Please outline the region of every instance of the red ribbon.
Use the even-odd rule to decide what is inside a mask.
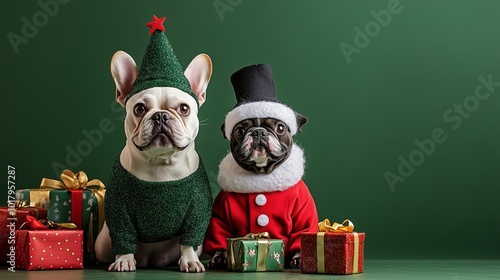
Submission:
[[[29,229],[36,230],[38,230],[49,229],[44,225],[38,220],[35,217],[28,215],[26,217],[26,223],[29,224]]]
[[[27,216],[26,218],[26,222],[21,225],[20,229],[22,229],[24,225],[27,225],[29,230],[35,230],[54,229],[75,229],[76,225],[73,223],[55,223],[49,220],[45,220],[43,219],[39,220],[32,216]]]
[[[78,227],[76,228],[82,229],[82,212],[83,194],[83,190],[79,189],[77,190],[69,190],[71,193],[71,201],[72,199],[71,208],[71,222],[72,222]]]

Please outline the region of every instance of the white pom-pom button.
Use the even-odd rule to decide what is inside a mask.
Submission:
[[[266,204],[267,200],[266,196],[262,194],[258,194],[260,195],[257,195],[255,199],[255,203],[259,206],[262,206]]]
[[[263,214],[262,214],[258,216],[257,222],[259,226],[267,226],[269,222],[269,217],[267,215]]]

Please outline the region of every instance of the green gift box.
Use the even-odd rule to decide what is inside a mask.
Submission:
[[[22,189],[16,191],[16,199],[21,201],[24,200],[31,206],[44,208],[48,210],[48,219],[57,223],[63,223],[70,222],[75,223],[78,229],[83,229],[86,237],[86,244],[88,260],[94,263],[94,243],[97,236],[104,223],[104,203],[105,185],[99,180],[95,180],[88,181],[86,174],[81,171],[76,174],[68,170],[64,170],[61,176],[62,181],[43,178],[40,185],[41,189]]]
[[[269,272],[274,271],[284,271],[284,242],[280,239],[270,239],[267,233],[262,233],[258,234],[249,234],[244,237],[238,238],[227,238],[228,258],[228,269],[232,271],[244,272],[267,271]]]
[[[21,200],[25,200],[31,206],[44,208],[48,210],[48,219],[54,222],[58,223],[73,222],[78,219],[75,217],[72,218],[72,209],[73,205],[72,200],[72,196],[78,194],[67,190],[27,189],[16,190],[16,199]],[[95,197],[93,192],[89,190],[83,190],[79,195],[81,195],[81,224],[76,226],[80,229],[84,229],[88,228],[91,214],[96,208],[93,207],[96,202]],[[94,213],[95,216],[98,213]]]

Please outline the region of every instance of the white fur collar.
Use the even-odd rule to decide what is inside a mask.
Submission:
[[[230,151],[222,161],[219,166],[218,182],[222,189],[229,192],[246,193],[265,192],[282,191],[287,189],[296,184],[303,177],[305,161],[303,151],[299,146],[294,143],[292,147],[291,153],[286,161],[279,166],[269,174],[256,174],[246,170],[239,166]]]

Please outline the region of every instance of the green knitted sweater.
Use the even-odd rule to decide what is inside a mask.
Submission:
[[[114,164],[106,190],[105,203],[105,218],[111,237],[113,254],[122,254],[135,253],[137,248],[137,241],[148,243],[164,241],[176,236],[180,236],[180,244],[195,247],[201,245],[211,217],[212,195],[208,179],[201,160],[198,169],[189,176],[176,181],[154,182],[143,181],[134,176],[122,167],[118,158]]]

